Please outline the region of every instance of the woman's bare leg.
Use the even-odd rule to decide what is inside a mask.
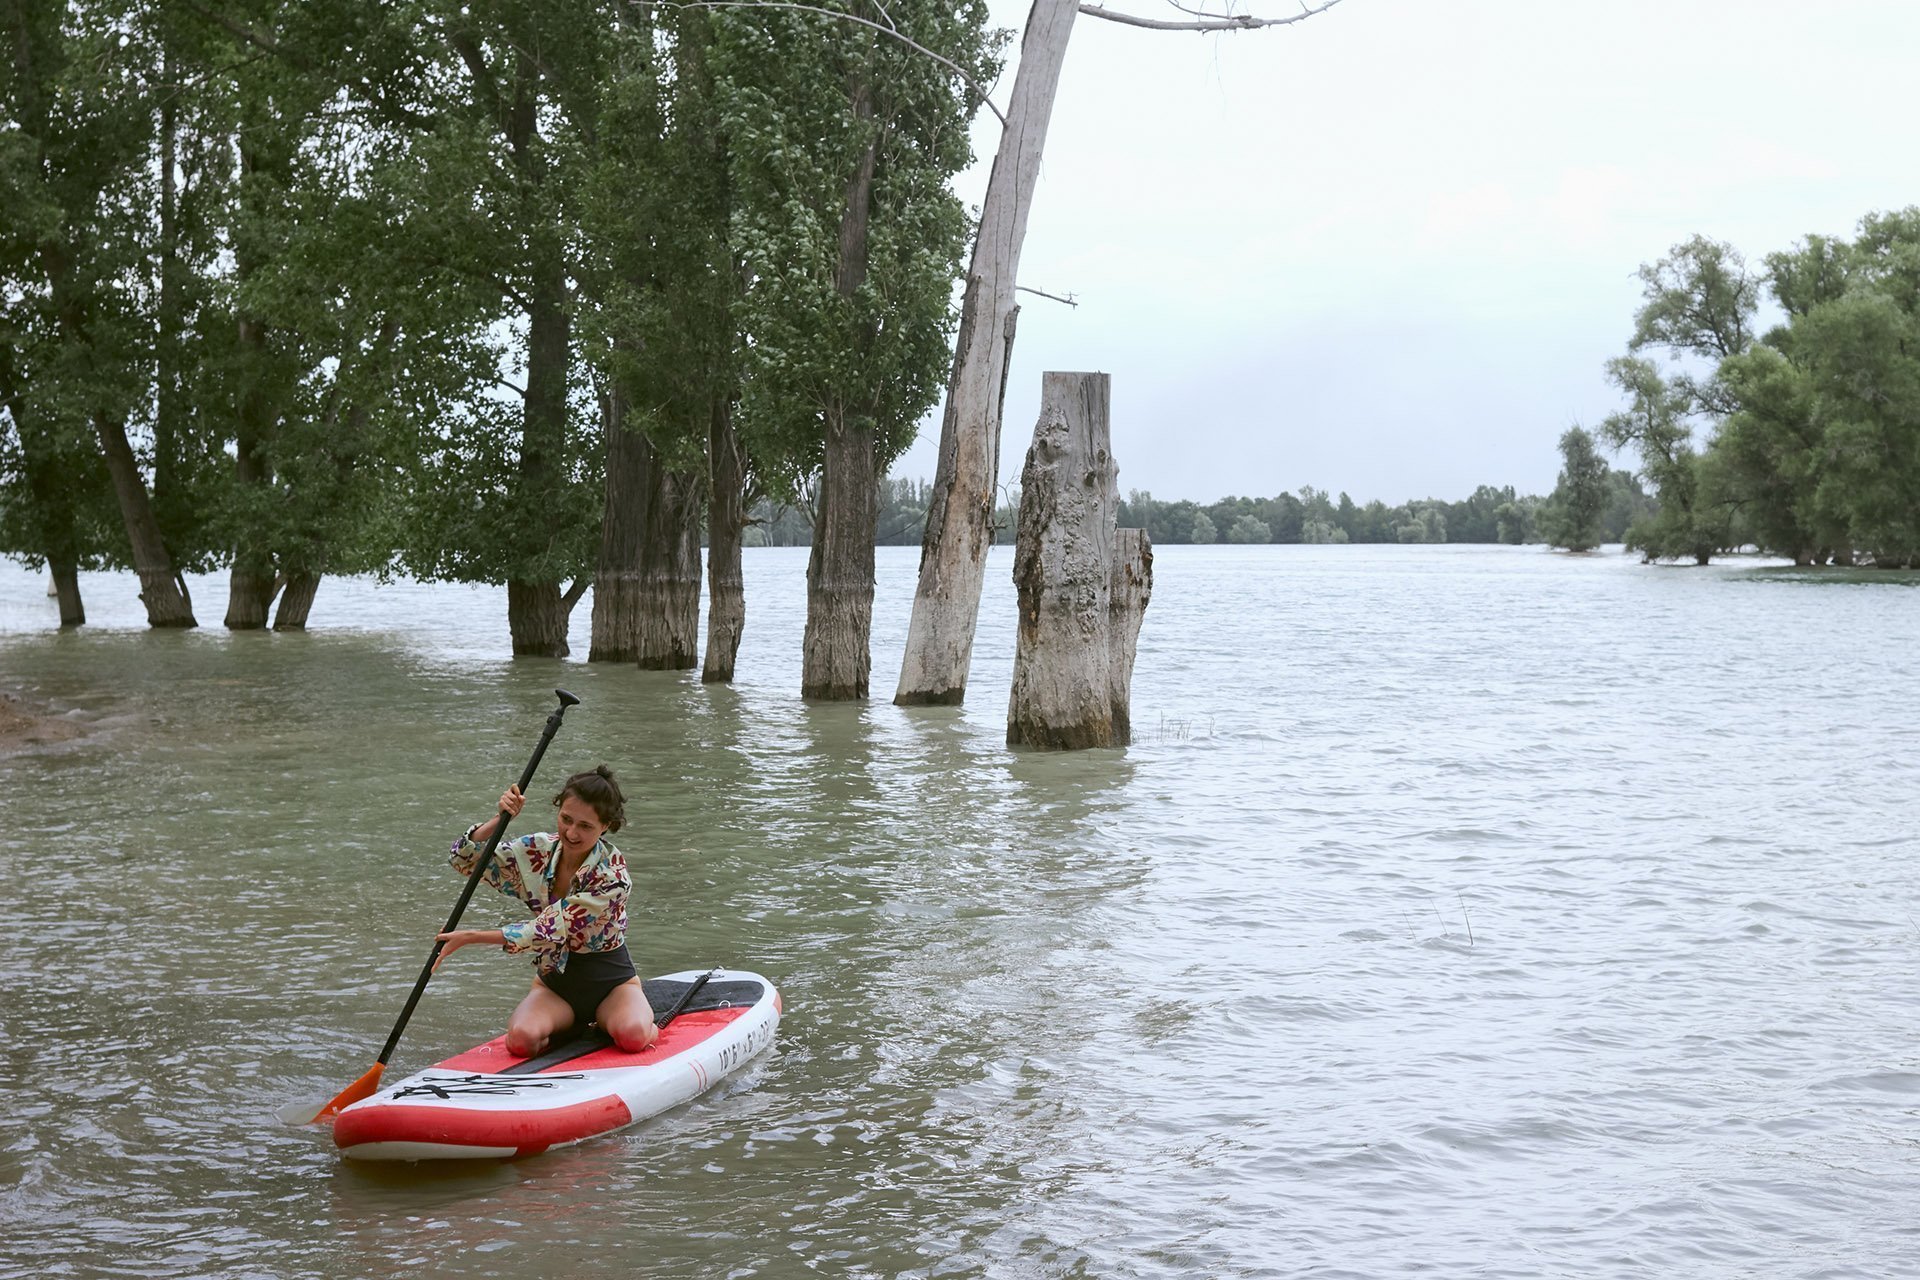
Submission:
[[[510,1019],[506,1041],[507,1052],[522,1058],[533,1057],[543,1052],[554,1034],[570,1026],[574,1019],[573,1011],[566,1001],[536,980],[527,996],[519,1003]]]
[[[617,987],[604,998],[596,1010],[596,1021],[624,1052],[637,1053],[654,1043],[659,1035],[653,1012],[644,992],[641,980],[636,977]]]

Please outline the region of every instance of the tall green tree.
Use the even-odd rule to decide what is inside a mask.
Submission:
[[[16,550],[52,565],[65,623],[83,617],[73,570],[82,560],[105,559],[134,567],[151,626],[196,626],[182,571],[198,548],[170,546],[162,512],[193,509],[172,499],[186,480],[172,394],[155,395],[158,333],[173,338],[184,323],[179,216],[181,158],[176,148],[178,87],[171,76],[175,36],[159,12],[128,0],[59,5],[10,0],[0,11],[10,51],[0,75],[0,206],[8,210],[0,242],[0,303],[17,350],[4,373],[15,493],[46,531]],[[90,442],[107,479],[119,517],[119,536],[109,545],[86,546],[88,485],[65,486],[98,471],[80,460]]]
[[[1659,513],[1635,524],[1626,534],[1627,545],[1650,559],[1692,558],[1702,564],[1735,540],[1731,502],[1717,483],[1725,468],[1704,457],[1694,441],[1696,423],[1712,423],[1731,408],[1726,385],[1718,376],[1720,363],[1750,347],[1759,286],[1740,254],[1729,245],[1697,236],[1677,245],[1660,261],[1640,268],[1644,299],[1636,314],[1628,356],[1609,361],[1608,378],[1627,397],[1628,407],[1603,421],[1600,434],[1615,448],[1633,447],[1640,456],[1643,476],[1656,488]],[[1640,353],[1658,349],[1679,363],[1668,372]]]
[[[937,397],[948,357],[952,292],[966,238],[967,220],[948,183],[971,157],[966,128],[975,104],[970,83],[984,82],[992,54],[984,5],[915,3],[874,14],[947,61],[936,61],[873,28],[796,11],[745,10],[725,15],[714,65],[726,96],[734,212],[731,236],[747,282],[742,299],[742,329],[752,335],[741,411],[764,441],[786,441],[792,477],[818,474],[802,679],[803,696],[824,699],[864,698],[868,692],[877,486],[887,464],[911,442],[915,423]]]
[[[1730,526],[1725,510],[1715,505],[1711,489],[1702,490],[1706,467],[1693,442],[1689,417],[1698,401],[1692,389],[1671,384],[1649,360],[1622,356],[1608,363],[1608,377],[1628,399],[1628,407],[1605,418],[1599,432],[1613,448],[1633,448],[1641,459],[1641,473],[1654,485],[1659,503],[1657,514],[1630,527],[1625,535],[1627,548],[1641,551],[1645,560],[1691,558],[1704,565],[1730,541]]]
[[[418,6],[353,8],[342,11],[361,31],[341,43],[359,59],[349,74],[370,109],[413,122],[406,149],[414,180],[403,202],[433,216],[415,221],[414,261],[488,287],[494,308],[477,326],[495,344],[497,395],[470,401],[446,417],[438,446],[422,455],[399,563],[422,577],[506,584],[509,635],[516,656],[565,656],[569,613],[589,587],[600,526],[604,436],[574,324],[580,275],[578,217],[583,155],[597,111],[597,93],[617,15],[611,5],[503,0],[459,4],[436,1]]]
[[[1602,532],[1602,519],[1610,498],[1608,478],[1610,469],[1596,449],[1592,435],[1576,425],[1563,433],[1560,441],[1563,463],[1554,492],[1539,517],[1539,526],[1548,543],[1577,553],[1599,545]]]

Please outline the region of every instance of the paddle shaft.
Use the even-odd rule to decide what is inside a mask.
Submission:
[[[455,929],[491,861],[511,818],[508,812],[503,809],[498,812],[494,826],[472,871],[441,932],[446,933]],[[377,1059],[378,1066],[385,1068],[431,977],[445,943],[437,937],[409,997]],[[523,795],[530,784],[551,741],[557,733],[566,710],[579,702],[578,697],[557,688],[554,693],[560,700],[560,706],[547,717],[543,733],[517,784]]]

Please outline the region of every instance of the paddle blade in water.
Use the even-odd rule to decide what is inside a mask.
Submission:
[[[315,1123],[333,1118],[344,1108],[373,1095],[378,1089],[386,1065],[377,1062],[371,1069],[318,1111],[310,1122]]]

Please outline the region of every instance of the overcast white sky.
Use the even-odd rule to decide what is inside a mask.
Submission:
[[[1114,445],[1122,488],[1204,500],[1317,486],[1365,499],[1462,498],[1481,482],[1547,492],[1558,470],[1557,437],[1569,423],[1594,424],[1617,405],[1601,367],[1622,349],[1640,293],[1634,270],[1695,232],[1734,242],[1753,261],[1809,232],[1849,233],[1862,213],[1920,203],[1920,149],[1913,137],[1920,6],[1909,0],[1594,0],[1348,0],[1294,27],[1216,35],[1146,32],[1081,15],[1071,40],[1022,262],[1022,284],[1079,297],[1077,310],[1025,294],[1007,396],[1002,478],[1018,480],[1044,369],[1101,369],[1113,374]],[[985,112],[962,195],[978,202],[1000,126]],[[932,477],[939,423],[936,411],[894,474]],[[1021,0],[994,0],[995,22],[1018,29],[1027,15]],[[1131,12],[1173,17],[1166,0],[1131,0]],[[1011,59],[993,96],[1004,107],[1014,79]]]

